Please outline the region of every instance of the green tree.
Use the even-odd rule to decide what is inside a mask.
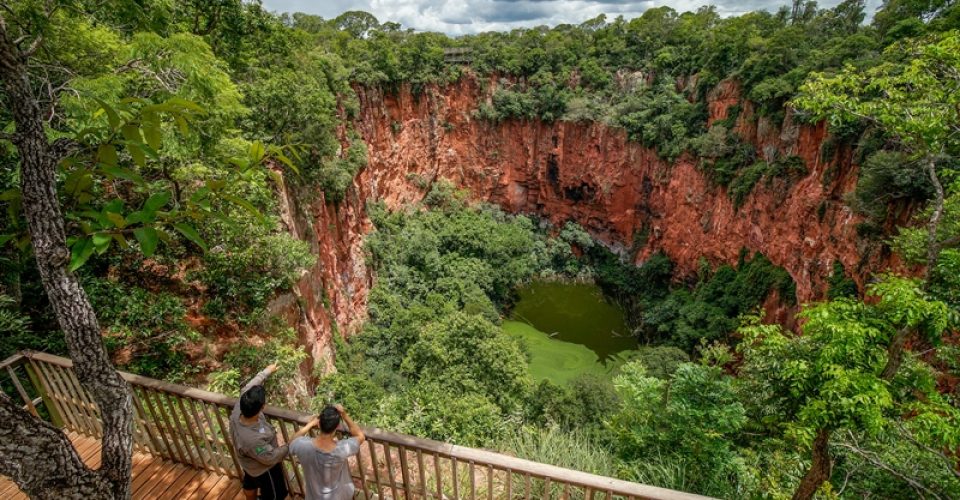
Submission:
[[[733,441],[746,422],[746,413],[734,390],[734,379],[716,367],[687,363],[681,364],[667,380],[648,376],[642,362],[636,361],[624,365],[613,383],[623,403],[621,410],[610,419],[609,428],[614,435],[619,456],[627,462],[627,467],[636,467],[639,462],[648,461],[660,456],[670,456],[682,461],[690,470],[690,476],[696,478],[686,487],[713,494],[722,494],[738,475]]]
[[[834,76],[816,75],[804,84],[795,103],[799,108],[812,112],[814,116],[827,118],[833,127],[855,120],[863,120],[872,123],[897,141],[900,148],[909,158],[910,164],[924,173],[933,192],[926,222],[926,239],[924,248],[927,282],[935,281],[940,257],[944,249],[959,245],[960,241],[943,237],[940,233],[945,207],[946,193],[941,179],[945,169],[952,169],[960,150],[960,32],[952,31],[929,38],[890,46],[886,51],[887,61],[861,73],[849,67]],[[898,368],[910,330],[904,330],[891,342],[884,378],[890,379]]]
[[[526,361],[517,342],[497,327],[481,317],[457,313],[423,329],[419,340],[411,348],[402,364],[402,371],[415,381],[440,384],[448,390],[460,393],[482,395],[493,401],[507,413],[519,408],[524,397],[532,383],[528,374]]]
[[[941,302],[929,299],[917,281],[890,276],[868,288],[868,294],[876,300],[867,303],[841,298],[807,308],[799,315],[804,321],[801,335],[786,334],[778,325],[763,325],[753,321],[740,330],[744,338],[738,349],[744,356],[740,376],[755,421],[774,426],[795,442],[802,443],[811,451],[812,462],[793,494],[795,499],[810,499],[831,475],[832,463],[829,447],[831,436],[840,428],[875,436],[893,424],[890,415],[914,415],[905,419],[911,425],[931,425],[926,436],[945,447],[955,446],[960,436],[955,430],[959,411],[945,402],[932,383],[916,384],[908,377],[886,374],[890,347],[904,328],[921,332],[928,341],[936,343],[948,324],[948,307]]]
[[[79,381],[97,403],[103,424],[102,465],[96,472],[83,465],[63,432],[29,415],[5,395],[0,396],[3,443],[0,454],[4,475],[14,478],[23,490],[38,497],[91,498],[128,498],[130,494],[133,408],[128,385],[116,372],[105,350],[98,319],[76,271],[95,254],[132,247],[147,257],[154,254],[159,244],[207,246],[195,226],[216,216],[211,200],[232,196],[224,192],[227,181],[205,183],[187,192],[170,173],[167,156],[181,160],[186,149],[208,150],[207,138],[220,132],[242,111],[238,94],[203,41],[191,35],[136,35],[127,43],[103,27],[95,26],[84,2],[31,1],[0,4],[0,78],[3,107],[0,141],[13,145],[19,165],[19,186],[4,193],[4,201],[22,209],[26,234],[5,234],[0,242],[28,241],[47,297],[61,329]],[[270,148],[255,142],[230,171],[241,174],[266,161]],[[185,97],[209,98],[213,106],[206,110]],[[234,196],[232,203],[250,209],[250,203]]]

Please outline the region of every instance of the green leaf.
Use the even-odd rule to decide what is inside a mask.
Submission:
[[[208,187],[204,186],[196,191],[190,198],[190,202],[196,203],[204,199],[209,195],[211,191]]]
[[[237,221],[228,217],[222,213],[218,211],[213,211],[208,214],[216,219],[222,223],[227,227],[234,228],[238,227]]]
[[[112,144],[101,144],[98,148],[97,157],[97,161],[111,167],[115,167],[118,163],[118,158],[115,146]]]
[[[171,192],[168,190],[164,190],[150,196],[146,202],[144,203],[143,210],[149,212],[154,212],[166,205],[171,200],[172,196]]]
[[[263,159],[267,150],[261,141],[255,141],[251,143],[248,155],[249,159],[249,165],[252,166],[260,163]]]
[[[192,226],[182,223],[175,223],[173,225],[176,230],[189,240],[197,245],[206,252],[208,250],[206,244],[197,231]]]
[[[147,223],[152,222],[156,218],[151,215],[142,211],[136,211],[129,214],[125,217],[125,221],[127,225],[130,225],[140,223]]]
[[[92,241],[98,255],[102,254],[109,248],[110,244],[113,240],[112,236],[107,233],[94,233],[92,236]]]
[[[166,231],[161,229],[157,229],[158,234],[160,240],[168,244],[170,244],[173,242],[173,238],[170,233]]]
[[[17,236],[14,234],[3,234],[5,235],[0,235],[0,248],[4,245],[9,241],[15,238]]]
[[[89,219],[95,220],[103,227],[110,227],[113,225],[109,219],[105,215],[106,212],[100,213],[102,212],[88,210],[86,211],[79,212],[79,215],[83,216]]]
[[[300,175],[300,171],[298,167],[292,162],[292,160],[281,152],[277,151],[273,156],[280,161],[294,172],[295,174]]]
[[[129,244],[126,239],[121,233],[113,233],[112,237],[122,249],[129,249]]]
[[[213,191],[218,191],[226,186],[227,182],[224,180],[211,180],[206,182],[206,187]]]
[[[141,228],[134,229],[134,234],[141,247],[143,254],[147,257],[152,256],[157,246],[159,237],[156,229],[149,227],[145,227]]]
[[[140,130],[138,126],[131,124],[125,124],[121,129],[122,135],[126,141],[135,143],[139,143],[143,142],[143,138],[141,136]]]
[[[261,212],[252,204],[246,200],[229,194],[223,194],[222,197],[227,200],[241,207],[258,220],[261,224],[265,222],[265,218]]]
[[[95,247],[91,238],[84,237],[76,240],[71,247],[71,258],[69,266],[69,270],[72,272],[83,266],[93,253],[95,249]]]
[[[109,124],[112,129],[116,129],[120,125],[121,119],[118,113],[108,104],[104,101],[98,98],[94,99],[100,104],[101,108],[107,115]]]
[[[160,157],[156,150],[146,144],[141,144],[140,147],[145,154],[152,159],[156,160],[160,160]]]
[[[84,169],[78,169],[70,172],[70,173],[65,180],[64,187],[66,194],[72,198],[80,198],[82,194],[89,192],[93,185],[93,180],[89,171]]]
[[[25,252],[29,248],[31,244],[31,240],[29,234],[25,233],[16,243],[17,247],[21,252]]]
[[[179,97],[172,97],[163,103],[174,109],[180,109],[192,111],[199,113],[203,113],[205,112],[204,108],[197,104],[193,102],[183,98]]]
[[[145,185],[145,181],[139,174],[132,170],[125,168],[113,166],[101,166],[100,170],[110,176],[115,178],[119,178],[127,180],[141,186]]]
[[[146,163],[146,156],[144,151],[142,148],[140,143],[126,142],[125,144],[128,151],[137,166],[145,167]]]
[[[174,120],[181,134],[187,135],[189,131],[188,123],[186,119],[182,116],[178,115],[174,115]]]
[[[106,212],[105,215],[108,220],[117,228],[122,229],[126,227],[126,223],[125,219],[121,214],[112,212]]]
[[[20,190],[16,188],[12,188],[7,190],[0,194],[0,201],[5,201],[7,202],[15,200],[20,199],[21,195]]]
[[[122,199],[116,198],[103,205],[103,212],[109,212],[120,213],[123,211],[124,205]]]
[[[153,151],[158,150],[161,146],[162,138],[159,118],[155,112],[150,112],[146,111],[143,113],[142,126],[142,130],[147,144]]]

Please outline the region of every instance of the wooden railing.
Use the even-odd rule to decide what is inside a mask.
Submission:
[[[364,428],[368,442],[350,463],[352,476],[365,498],[506,499],[554,498],[571,499],[651,499],[674,500],[704,498],[699,496],[566,469],[486,451],[369,428]],[[121,372],[132,388],[136,413],[135,449],[200,469],[238,478],[242,475],[228,432],[229,414],[238,399],[206,391]],[[50,420],[57,426],[96,438],[102,435],[97,407],[74,373],[69,359],[38,352],[22,352],[0,363],[27,411]],[[310,420],[311,415],[269,406],[263,411],[287,443],[298,428]],[[304,490],[302,472],[291,456],[283,462],[292,495],[301,498]]]

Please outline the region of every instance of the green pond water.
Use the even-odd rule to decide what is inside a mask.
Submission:
[[[557,383],[565,383],[584,373],[607,374],[633,350],[637,349],[637,341],[629,335],[623,312],[618,306],[607,301],[596,285],[552,282],[535,282],[520,288],[517,302],[509,320],[503,322],[503,330],[513,336],[524,340],[531,352],[531,373],[536,380],[547,379]]]

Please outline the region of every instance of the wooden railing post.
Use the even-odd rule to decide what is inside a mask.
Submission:
[[[14,367],[10,366],[6,367],[7,372],[19,395],[24,402],[27,409],[30,413],[36,417],[40,417],[31,399],[25,390],[16,374]]]
[[[58,403],[54,399],[49,387],[46,384],[38,371],[32,360],[24,366],[25,367],[32,384],[36,389],[40,395],[45,406],[50,416],[51,422],[54,426],[62,428],[65,424],[63,416]]]

